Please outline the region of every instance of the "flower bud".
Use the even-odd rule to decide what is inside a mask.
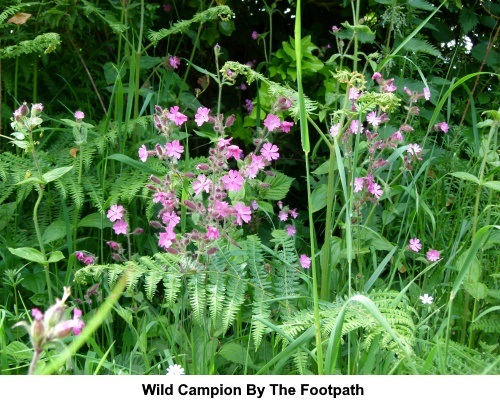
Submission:
[[[225,128],[230,128],[228,127],[232,126],[235,121],[235,115],[233,114],[226,119]]]

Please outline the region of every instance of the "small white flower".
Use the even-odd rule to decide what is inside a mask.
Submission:
[[[185,372],[182,366],[175,364],[171,365],[167,368],[167,375],[184,375],[185,373]]]
[[[419,297],[422,302],[422,304],[427,304],[431,305],[433,301],[433,297],[428,295],[427,293],[422,296]]]

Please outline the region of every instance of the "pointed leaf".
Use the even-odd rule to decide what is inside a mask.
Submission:
[[[479,184],[479,179],[475,176],[469,173],[465,172],[454,172],[449,174],[453,175],[452,176],[465,180],[473,182],[477,184]]]
[[[65,258],[62,252],[60,251],[53,251],[50,255],[48,261],[50,263],[55,263]]]
[[[48,172],[43,175],[43,179],[45,183],[49,183],[61,177],[73,169],[73,166],[69,166],[67,167],[62,167],[54,169]]]
[[[27,247],[23,247],[21,248],[8,248],[11,253],[26,260],[37,263],[44,264],[46,261],[44,257],[41,252],[36,249]]]

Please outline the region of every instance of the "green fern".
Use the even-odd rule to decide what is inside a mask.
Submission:
[[[47,33],[36,36],[33,40],[20,41],[17,45],[13,45],[5,47],[0,50],[0,59],[14,58],[20,56],[24,54],[37,53],[43,52],[48,53],[52,52],[61,42],[59,34],[55,33]]]

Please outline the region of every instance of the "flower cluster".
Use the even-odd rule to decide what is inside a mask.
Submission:
[[[412,251],[414,252],[418,252],[422,249],[422,245],[420,239],[416,238],[411,238],[408,244],[407,249]],[[430,249],[426,254],[427,261],[434,262],[440,259],[440,252],[434,249]]]
[[[72,319],[65,319],[66,306],[65,303],[70,295],[70,287],[64,287],[64,293],[62,299],[56,299],[56,303],[43,313],[37,307],[31,311],[33,320],[30,326],[25,322],[20,322],[13,326],[23,326],[29,333],[31,342],[34,348],[36,353],[41,353],[48,344],[68,336],[72,332],[76,335],[80,334],[85,325],[81,318],[82,314],[81,310],[74,308]]]

